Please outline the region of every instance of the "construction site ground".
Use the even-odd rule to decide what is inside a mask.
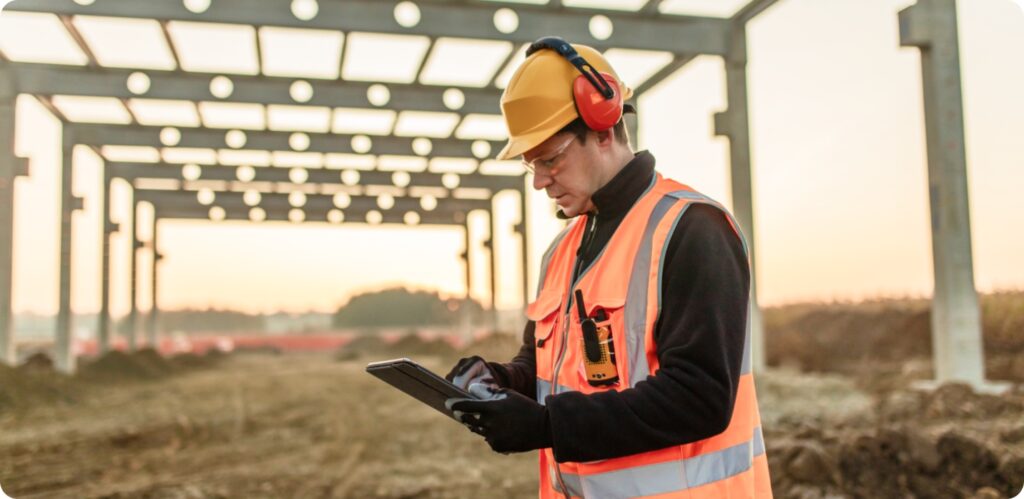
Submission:
[[[406,355],[441,373],[463,354],[444,344],[411,338],[390,345],[359,339],[337,352],[283,354],[267,351],[161,358],[149,350],[128,355],[115,352],[83,366],[73,378],[55,373],[41,357],[19,368],[0,367],[0,487],[14,498],[103,497],[201,498],[224,497],[478,498],[535,497],[537,486],[534,452],[509,456],[493,454],[479,436],[364,373],[366,362]],[[1002,395],[977,394],[964,385],[949,384],[929,391],[912,386],[932,374],[927,356],[897,362],[861,362],[861,373],[828,372],[784,363],[758,373],[756,381],[776,497],[816,498],[825,497],[1014,497],[1024,485],[1024,389],[1017,378]],[[467,349],[490,358],[509,358],[519,342],[510,335],[485,339]]]

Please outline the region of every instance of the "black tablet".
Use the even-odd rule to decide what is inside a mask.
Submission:
[[[369,363],[365,370],[371,374],[451,418],[455,419],[453,414],[445,406],[445,401],[450,398],[475,398],[467,392],[411,360],[405,358]]]

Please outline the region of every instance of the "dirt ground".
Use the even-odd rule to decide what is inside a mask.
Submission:
[[[494,455],[479,437],[363,372],[369,360],[408,355],[442,374],[460,354],[444,345],[407,340],[398,344],[400,355],[376,340],[357,341],[337,354],[278,354],[263,352],[163,359],[150,352],[109,355],[83,368],[73,379],[55,374],[42,357],[16,369],[0,367],[0,486],[15,498],[103,497],[194,498],[232,497],[471,498],[536,497],[535,454]],[[823,497],[1013,497],[1024,484],[1024,391],[1021,387],[1001,396],[980,395],[963,386],[948,385],[929,392],[909,387],[923,366],[911,362],[896,377],[856,378],[844,374],[800,372],[792,368],[773,368],[757,375],[757,386],[776,497],[816,498]],[[511,357],[518,342],[511,335],[469,348],[491,358]]]

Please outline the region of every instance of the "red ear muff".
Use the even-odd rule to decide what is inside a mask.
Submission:
[[[619,122],[623,113],[623,102],[619,82],[609,73],[601,72],[600,74],[614,91],[614,95],[610,98],[606,98],[583,74],[574,79],[573,88],[574,99],[578,113],[588,127],[596,131],[604,131],[612,128]]]

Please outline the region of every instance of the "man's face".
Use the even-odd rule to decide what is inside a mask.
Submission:
[[[588,140],[586,145],[582,144],[579,138],[568,132],[563,132],[552,137],[523,155],[524,162],[532,164],[534,169],[533,185],[536,190],[544,189],[549,198],[553,199],[566,216],[573,217],[593,209],[591,197],[600,187],[600,181],[595,174],[594,158],[592,149],[596,140]]]

